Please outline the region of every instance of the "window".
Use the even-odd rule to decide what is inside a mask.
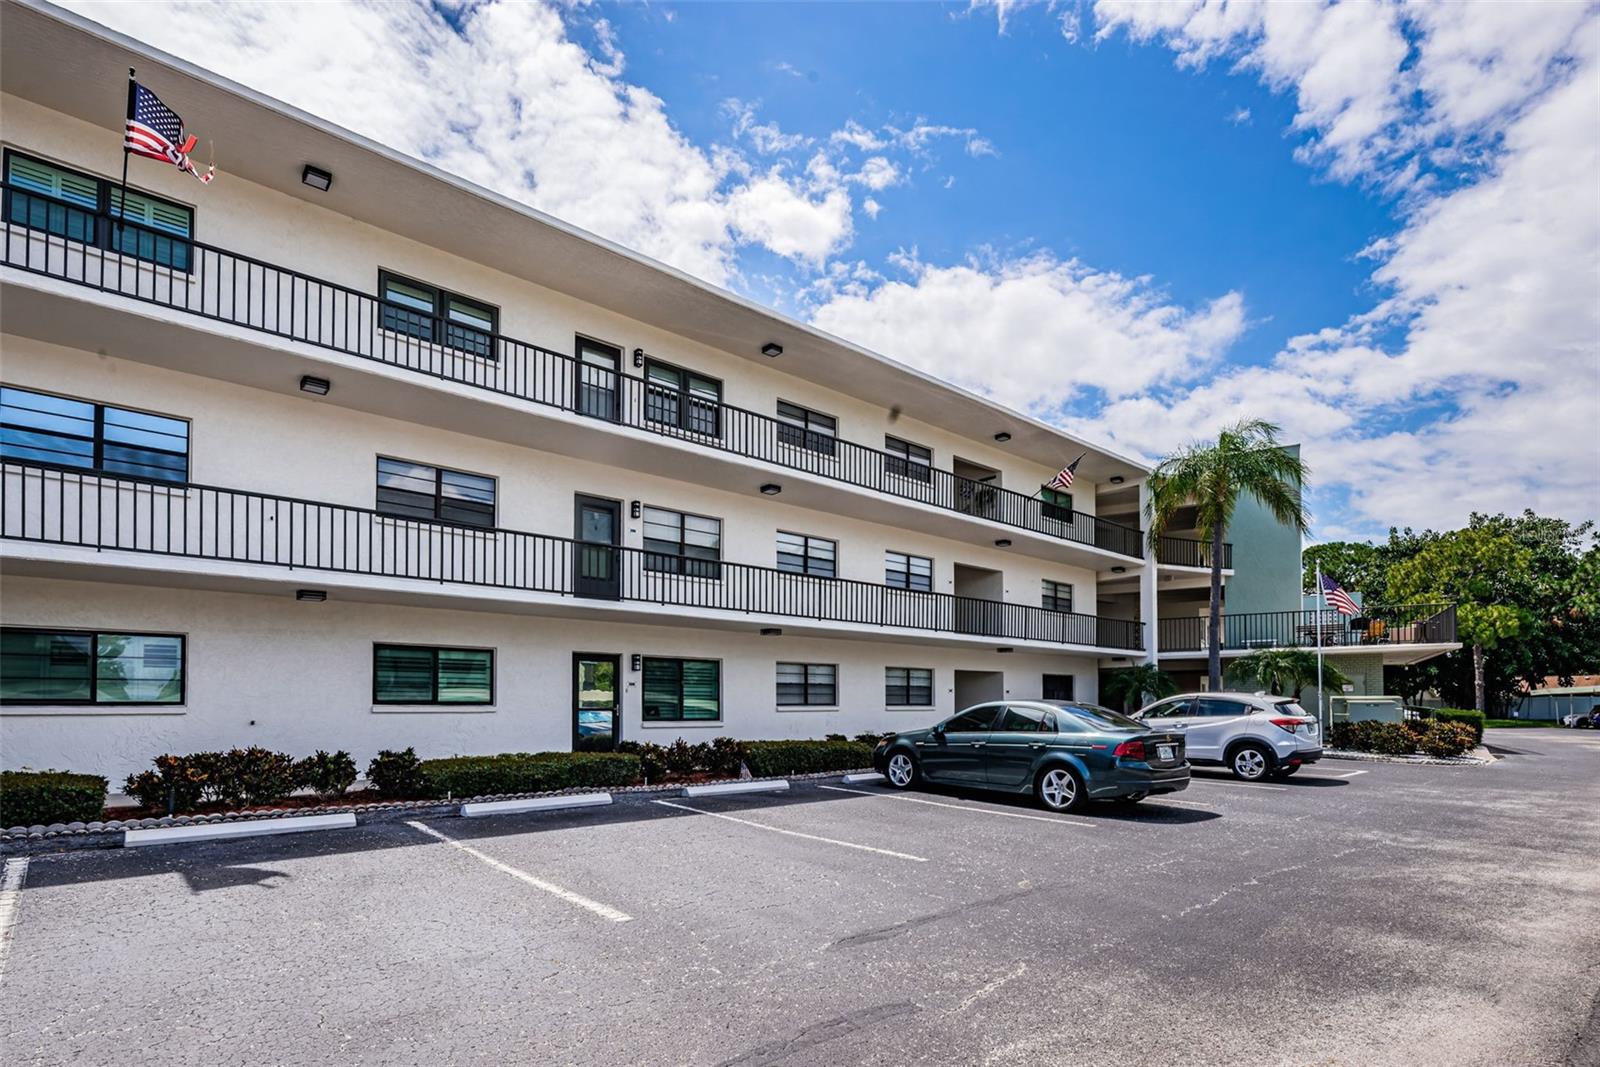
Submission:
[[[1226,717],[1248,715],[1252,710],[1251,706],[1237,701],[1207,697],[1198,697],[1195,702],[1195,709],[1189,714],[1205,717]]]
[[[619,369],[622,352],[621,348],[578,335],[575,339],[575,351],[577,356],[576,409],[579,414],[616,421],[620,414],[618,385]]]
[[[1039,494],[1042,504],[1042,513],[1044,517],[1061,521],[1071,521],[1073,517],[1073,503],[1071,494],[1045,485],[1041,487]]]
[[[120,183],[78,172],[8,150],[5,160],[6,175],[5,214],[7,221],[186,272],[191,269],[193,212],[189,207],[129,189],[124,197]]]
[[[644,570],[707,578],[720,578],[720,547],[721,525],[719,519],[683,513],[655,507],[644,507],[643,512],[645,554],[643,561]]]
[[[784,572],[823,577],[834,577],[836,573],[837,542],[827,539],[783,531],[777,531],[776,560],[777,569]]]
[[[816,412],[780,399],[777,403],[778,440],[782,443],[830,456],[835,454],[837,431],[837,421],[834,417]]]
[[[487,528],[495,525],[495,482],[492,478],[380,456],[377,462],[377,487],[376,510],[385,515]]]
[[[379,282],[383,328],[410,337],[447,346],[475,356],[492,359],[496,357],[494,337],[498,329],[498,310],[490,305],[381,270]]]
[[[833,706],[837,705],[836,664],[780,663],[776,664],[776,679],[777,705],[782,706]]]
[[[692,433],[717,436],[720,429],[720,405],[723,385],[719,380],[654,360],[646,359],[645,364],[645,416],[648,422],[676,427]]]
[[[1046,726],[1046,714],[1044,710],[1024,705],[1007,705],[998,728],[1001,732],[1020,732],[1033,733],[1045,731]]]
[[[963,712],[945,723],[943,727],[946,732],[987,732],[991,729],[1000,706],[992,705],[981,705]]]
[[[1192,713],[1193,698],[1183,697],[1162,702],[1152,706],[1144,714],[1145,718],[1176,718],[1185,717]]]
[[[933,670],[928,668],[886,667],[885,679],[885,701],[888,706],[913,706],[920,707],[931,706],[933,702]]]
[[[892,588],[923,592],[931,591],[931,579],[932,563],[931,559],[888,550],[885,555],[885,583]]]
[[[184,702],[185,637],[178,635],[165,635],[33,629],[7,627],[0,630],[0,703],[36,705],[178,705]]]
[[[176,483],[188,481],[188,423],[184,420],[10,387],[0,387],[0,455],[7,459]]]
[[[929,482],[931,478],[932,453],[930,449],[886,434],[885,441],[885,450],[889,455],[886,466],[888,473],[922,482]]]
[[[1045,579],[1042,583],[1042,605],[1045,610],[1060,612],[1072,612],[1073,590],[1071,584]]]
[[[1042,679],[1042,698],[1048,700],[1059,700],[1070,701],[1074,699],[1074,689],[1075,679],[1073,675],[1067,674],[1043,674]]]
[[[469,649],[380,644],[374,646],[374,678],[373,703],[379,704],[488,705],[494,701],[494,651],[487,649]]]
[[[642,661],[643,689],[643,720],[648,721],[720,721],[720,662],[713,660],[647,658]]]

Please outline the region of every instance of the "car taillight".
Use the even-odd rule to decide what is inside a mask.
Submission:
[[[1275,725],[1291,733],[1295,733],[1297,728],[1306,724],[1307,721],[1299,718],[1275,718],[1270,721]]]
[[[1144,740],[1130,740],[1118,744],[1114,750],[1113,755],[1117,757],[1124,757],[1136,760],[1143,761],[1147,758]]]

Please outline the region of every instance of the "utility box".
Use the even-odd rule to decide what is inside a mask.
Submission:
[[[1330,710],[1332,723],[1345,722],[1374,721],[1398,723],[1404,721],[1404,701],[1398,696],[1341,696],[1330,697]]]

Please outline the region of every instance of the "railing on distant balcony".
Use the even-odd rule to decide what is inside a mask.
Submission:
[[[1266,648],[1315,648],[1319,642],[1326,648],[1454,643],[1456,639],[1456,608],[1446,603],[1366,607],[1359,617],[1347,617],[1330,610],[1312,610],[1222,615],[1220,647],[1225,651],[1248,651]],[[1207,651],[1207,617],[1162,618],[1157,625],[1161,653]]]
[[[1210,568],[1210,544],[1204,541],[1163,535],[1158,540],[1157,563],[1176,566]],[[1232,544],[1224,542],[1222,549],[1222,569],[1232,569]]]
[[[807,576],[749,564],[693,559],[512,530],[451,525],[392,516],[367,509],[194,484],[174,484],[8,461],[0,465],[0,538],[228,562],[379,576],[602,599],[1073,645],[1135,650],[1143,646],[1139,623],[944,593],[910,591],[856,580]]]
[[[304,343],[854,485],[897,497],[1141,559],[1141,531],[845,440],[802,429],[773,417],[707,400],[456,321],[423,314],[349,288],[239,254],[100,215],[8,184],[4,185],[4,265]]]

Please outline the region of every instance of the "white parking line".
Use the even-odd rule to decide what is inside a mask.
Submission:
[[[407,821],[406,825],[437,839],[501,872],[570,903],[586,909],[612,922],[630,922],[632,917],[616,909],[541,879],[493,858],[467,845],[417,821]]]
[[[1164,796],[1150,798],[1149,803],[1154,804],[1174,804],[1199,808],[1206,810],[1212,810],[1210,806],[1197,802],[1176,799]]]
[[[1335,777],[1343,779],[1347,779],[1369,772],[1366,770],[1357,770],[1339,774],[1334,776]]]
[[[20,910],[21,892],[29,864],[28,857],[13,857],[5,861],[3,871],[0,875],[0,981],[2,981],[13,932]]]
[[[819,787],[828,790],[909,802],[954,809],[973,813],[1047,822],[1077,827],[1094,828],[1097,823],[1075,820],[1067,817],[1036,815],[990,809],[930,800],[924,798],[827,786]]]
[[[916,862],[927,862],[926,858],[890,850],[799,832],[688,806],[664,800],[654,800],[655,804],[709,816],[776,833],[800,838],[884,855]]]
[[[1257,782],[1245,782],[1206,777],[1191,777],[1191,783],[1204,782],[1208,784],[1232,786],[1256,790],[1266,790],[1285,791],[1290,788],[1286,786],[1268,785]]]

